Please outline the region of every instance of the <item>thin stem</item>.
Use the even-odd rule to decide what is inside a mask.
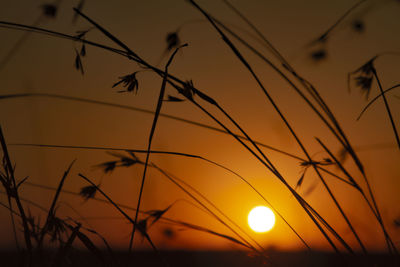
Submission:
[[[16,185],[16,181],[14,173],[14,169],[11,162],[6,143],[3,133],[1,125],[0,126],[0,142],[2,147],[3,153],[8,171],[10,175],[11,180],[9,186],[12,188],[7,188],[13,192],[13,196],[12,196],[15,200],[22,219],[23,229],[25,241],[28,252],[28,260],[29,264],[31,264],[32,256],[32,242],[31,244],[29,225],[28,226],[27,220],[24,209],[20,200],[18,192],[18,189]]]
[[[84,98],[71,96],[43,93],[19,93],[21,94],[16,94],[0,95],[0,100],[4,99],[8,99],[26,97],[46,97],[67,100],[100,105],[118,108],[150,114],[154,115],[155,112],[147,109],[137,108],[137,107],[119,104],[102,101]],[[222,129],[205,124],[184,118],[163,113],[160,113],[159,116],[170,119],[186,123],[214,131],[225,134],[230,135],[230,134]],[[293,154],[260,142],[258,141],[254,141],[257,145],[282,154],[301,161],[305,160]],[[243,140],[247,140],[246,137],[239,135],[236,136]]]
[[[133,224],[136,224],[136,222],[124,212],[116,202],[115,202],[95,184],[89,179],[85,176],[83,174],[79,173],[78,175],[94,187],[96,188],[96,191],[100,192],[107,200],[110,204],[116,208],[129,222]],[[147,240],[148,240],[150,244],[156,252],[158,252],[157,248],[156,248],[148,235],[144,235]]]
[[[249,246],[253,250],[261,255],[263,255],[263,253],[259,251],[254,247],[230,226],[220,218],[210,209],[199,200],[192,194],[183,187],[179,183],[175,181],[175,179],[171,177],[168,173],[153,163],[152,166],[165,176],[168,179],[177,186],[184,192],[187,194],[209,213],[222,224],[225,226]],[[256,244],[258,245],[257,241]],[[259,246],[262,248],[260,245]]]
[[[12,58],[18,51],[22,45],[28,38],[32,32],[26,31],[18,40],[12,47],[8,52],[0,61],[0,73],[3,69]],[[38,26],[42,20],[43,19],[43,15],[40,15],[32,25],[33,26]]]
[[[399,149],[400,149],[400,140],[398,132],[396,128],[392,114],[388,103],[385,95],[379,78],[376,71],[375,67],[373,67],[372,70],[378,84],[379,89],[383,99],[391,124]]]
[[[398,84],[396,85],[391,87],[383,91],[384,92],[380,94],[373,98],[363,109],[360,113],[358,117],[357,116],[357,121],[361,119],[362,116],[371,105],[377,100],[381,97],[388,92],[392,90],[400,87],[400,84]]]
[[[165,75],[163,79],[160,91],[156,109],[151,129],[149,136],[148,146],[146,156],[142,180],[140,188],[135,217],[134,221],[136,222],[138,218],[143,190],[145,181],[147,168],[149,160],[150,153],[152,141],[155,131],[157,123],[163,102],[164,96],[167,80],[168,68],[172,61],[175,55],[181,47],[188,46],[186,44],[177,48],[176,48],[174,52],[169,59],[165,67],[165,72],[164,70]],[[136,228],[136,224],[134,224],[133,229],[130,240],[129,247],[129,252],[131,252]]]
[[[41,248],[43,240],[45,235],[48,230],[48,226],[53,219],[54,219],[55,213],[55,209],[58,198],[60,194],[65,181],[75,161],[74,159],[64,173],[60,181],[54,197],[52,203],[48,212],[47,217],[39,238],[38,247]]]
[[[321,41],[326,41],[327,38],[330,33],[346,18],[351,12],[357,8],[362,4],[368,0],[360,0],[352,6],[336,21],[314,42]]]

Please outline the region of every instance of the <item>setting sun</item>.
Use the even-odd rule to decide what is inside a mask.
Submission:
[[[266,232],[270,230],[274,227],[275,223],[275,216],[271,209],[267,207],[263,206],[257,206],[252,209],[249,213],[248,218],[248,223],[251,229],[256,232],[261,233]]]

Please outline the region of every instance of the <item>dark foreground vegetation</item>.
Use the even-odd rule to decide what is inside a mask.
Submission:
[[[359,254],[351,256],[349,255],[341,255],[325,252],[286,252],[268,251],[269,260],[277,266],[284,267],[290,267],[294,266],[303,267],[338,267],[342,266],[355,267],[397,267],[400,263],[400,257],[396,258],[387,254],[371,254],[367,256]],[[261,258],[242,251],[162,251],[160,254],[169,266],[184,267],[190,266],[195,267],[253,267],[270,266]],[[58,266],[73,266],[77,267],[92,266],[127,266],[133,259],[134,263],[130,266],[160,266],[160,258],[155,256],[153,251],[136,251],[133,255],[125,252],[114,252],[114,258],[106,261],[100,261],[90,253],[78,250],[70,251],[66,261]],[[20,255],[14,251],[6,251],[2,250],[0,254],[2,261],[2,266],[16,267],[19,266],[19,259]],[[50,258],[54,253],[46,252],[42,258]]]

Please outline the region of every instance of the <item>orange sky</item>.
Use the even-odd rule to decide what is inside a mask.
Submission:
[[[384,5],[370,9],[362,8],[339,26],[328,43],[328,59],[318,64],[309,59],[307,44],[330,26],[352,4],[347,1],[256,1],[232,1],[270,40],[302,75],[314,83],[337,117],[362,159],[388,229],[394,240],[399,242],[400,230],[394,227],[393,220],[399,217],[399,154],[383,103],[379,100],[358,123],[355,119],[367,102],[356,88],[348,95],[346,80],[348,72],[356,69],[377,53],[384,51],[395,51],[400,46],[398,13],[400,6],[396,1],[386,1]],[[177,54],[169,71],[183,80],[193,80],[194,85],[216,99],[246,130],[253,139],[303,157],[302,152],[250,75],[202,15],[185,1],[93,1],[87,0],[83,11],[104,26],[150,63],[163,68],[166,60],[161,61],[165,46],[165,35],[184,24],[179,33],[181,39],[190,45]],[[154,110],[162,80],[151,72],[138,73],[140,86],[137,94],[120,94],[111,87],[119,77],[139,70],[138,66],[122,57],[88,46],[87,56],[83,58],[84,76],[74,69],[75,50],[81,47],[72,41],[32,34],[4,69],[0,70],[1,94],[26,93],[50,93],[87,98]],[[49,98],[0,99],[0,121],[8,143],[28,143],[145,149],[152,121],[151,115],[126,110]],[[176,151],[200,155],[234,170],[247,179],[273,204],[314,249],[331,249],[294,198],[280,182],[232,137],[195,126],[160,117],[152,147],[156,150]],[[55,187],[70,162],[77,159],[64,188],[76,192],[86,184],[76,175],[81,172],[91,178],[116,201],[135,207],[143,168],[136,166],[105,175],[93,166],[114,158],[104,152],[10,146],[11,157],[17,166],[16,173],[20,179],[29,175],[29,182]],[[303,249],[302,244],[278,217],[275,228],[267,234],[253,234],[247,226],[247,214],[252,207],[266,203],[247,186],[231,173],[199,160],[163,155],[151,155],[150,160],[188,183],[202,193],[265,248]],[[317,161],[326,156],[313,137],[319,137],[336,153],[341,147],[310,109],[276,73],[242,46],[238,45],[309,150]],[[188,203],[194,201],[156,171],[150,169],[145,185],[142,210],[164,209],[176,200],[167,217],[196,224],[233,237],[235,235],[208,214]],[[382,250],[385,246],[381,232],[358,193],[328,176],[328,182],[368,248]],[[181,227],[172,228],[175,234],[171,239],[161,233],[171,226],[158,222],[149,233],[161,248],[220,249],[239,248],[227,240]],[[358,249],[354,238],[321,184],[310,168],[299,192],[317,209],[354,248]],[[119,215],[112,207],[92,201],[83,202],[81,198],[64,194],[59,202],[59,216],[79,218],[70,205],[84,217],[111,217]],[[115,247],[126,248],[129,241],[130,225],[122,219],[88,218],[85,223],[106,237]],[[31,24],[40,14],[40,1],[3,0],[0,9],[0,20]],[[250,30],[222,1],[198,1],[205,9],[241,34],[270,58],[270,54],[240,29]],[[43,21],[40,26],[69,34],[89,28],[89,24],[81,19],[74,25],[70,24],[73,14],[71,8],[80,1],[63,1],[56,19]],[[164,102],[161,112],[218,127],[215,123],[189,102],[175,103]],[[298,161],[265,149],[266,153],[291,185],[295,185],[302,172]],[[398,57],[386,56],[375,63],[385,88],[398,84]],[[24,196],[48,208],[55,192],[24,185],[20,193]],[[0,211],[1,229],[0,247],[14,247],[9,214],[3,207]],[[1,28],[0,58],[8,52],[23,33]],[[362,34],[354,32],[349,25],[356,18],[365,19],[366,29]],[[397,123],[400,110],[395,90],[388,98]],[[88,33],[87,39],[113,46],[98,30]],[[361,182],[361,177],[351,162],[345,165]],[[213,107],[205,105],[222,121],[227,122]],[[374,83],[371,96],[378,95],[378,89]],[[172,88],[167,87],[167,94],[178,96]],[[315,185],[316,189],[310,195],[305,192]],[[337,168],[327,167],[339,175]],[[367,147],[377,144],[378,150]],[[6,198],[2,195],[0,201],[5,204]],[[32,213],[40,212],[32,206]],[[137,238],[138,247],[142,239]]]

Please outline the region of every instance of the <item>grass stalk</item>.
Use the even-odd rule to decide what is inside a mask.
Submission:
[[[372,71],[373,73],[377,82],[380,92],[380,93],[382,96],[387,113],[390,120],[394,135],[399,148],[400,150],[400,140],[398,132],[389,106],[387,99],[385,95],[379,78],[376,70],[374,66],[372,69]]]
[[[43,240],[46,233],[49,225],[54,218],[55,214],[55,210],[56,204],[60,194],[65,181],[73,165],[76,160],[73,160],[64,173],[60,181],[52,202],[48,212],[46,220],[41,233],[40,236],[38,245],[39,249],[42,247]]]
[[[215,121],[227,131],[240,143],[268,169],[286,186],[295,197],[296,199],[303,208],[308,215],[328,242],[336,252],[340,252],[339,251],[333,242],[318,222],[317,220],[322,222],[327,228],[338,240],[344,247],[351,251],[350,247],[334,230],[322,217],[318,214],[317,219],[312,215],[317,213],[316,211],[312,209],[310,205],[293,189],[273,166],[272,167],[266,162],[256,153],[238,138],[234,135],[232,135],[232,132],[224,125],[212,115],[201,106],[197,103],[192,100],[192,102],[198,107],[206,114]],[[313,212],[312,213],[309,209],[313,210]]]
[[[82,174],[80,173],[77,175],[86,181],[92,186],[106,198],[108,202],[118,210],[130,223],[135,224],[135,221],[121,209],[119,205],[111,199],[108,195],[89,179],[85,176]],[[145,234],[144,236],[151,246],[155,252],[159,253],[158,249],[156,247],[152,241],[150,237],[150,236]]]
[[[178,187],[202,207],[210,214],[222,224],[225,226],[243,241],[247,246],[258,254],[264,257],[265,257],[264,253],[258,250],[245,239],[236,231],[218,216],[210,209],[191,193],[187,190],[175,180],[172,176],[162,169],[153,163],[152,166],[165,176],[165,177]],[[258,246],[262,248],[255,240],[253,240]],[[212,206],[216,206],[213,204],[212,202]],[[209,202],[210,204],[210,201],[206,201]],[[241,229],[240,226],[239,229]]]
[[[348,178],[354,183],[355,183],[355,186],[361,194],[363,198],[368,205],[369,208],[377,220],[379,224],[384,224],[383,223],[380,213],[376,211],[376,208],[374,208],[368,199],[366,195],[362,189],[355,181],[349,173],[343,166],[342,164],[327,147],[324,143],[317,138],[317,140],[324,149],[330,156],[335,162],[337,165]],[[381,225],[381,228],[385,237],[385,240],[387,244],[389,251],[397,251],[397,249],[386,230],[385,226]]]
[[[234,9],[237,14],[245,20],[266,43],[268,48],[275,50],[277,57],[283,62],[283,66],[287,67],[298,80],[303,84],[305,88],[309,90],[314,98],[320,105],[334,124],[336,129],[342,138],[340,138],[336,133],[324,119],[323,120],[328,127],[334,134],[343,145],[345,149],[349,152],[351,156],[361,172],[369,190],[370,196],[375,206],[376,212],[379,215],[379,210],[377,205],[368,180],[364,172],[362,164],[351,145],[335,117],[318,92],[313,85],[298,75],[294,70],[289,64],[258,30],[252,25],[250,21],[245,18],[240,12],[235,9],[232,5],[228,4]],[[328,35],[346,16],[354,10],[365,1],[361,0],[353,6],[328,29],[318,40],[319,41],[327,40],[326,39]],[[379,216],[378,221],[385,235],[386,242],[393,245],[395,252],[396,249],[393,243],[384,226],[382,221]],[[292,87],[301,95],[302,95],[300,91],[295,89],[297,88],[293,84]],[[322,117],[317,110],[313,109],[320,117],[322,120]],[[250,49],[258,55],[261,55],[254,49]],[[248,47],[247,42],[239,39],[243,43]],[[386,53],[382,53],[373,58],[375,58]],[[279,74],[281,72],[276,68],[274,68]],[[369,201],[365,198],[368,205],[370,205]],[[307,101],[306,102],[311,106],[311,102]],[[268,64],[273,66],[272,62]],[[264,60],[268,63],[270,61]],[[398,135],[396,135],[397,139],[398,141]],[[225,27],[226,30],[230,30]],[[384,94],[382,91],[382,97]],[[394,133],[397,133],[396,129]],[[303,97],[303,99],[307,99]],[[394,125],[392,122],[392,126]],[[391,52],[388,53],[392,54]]]
[[[8,205],[10,210],[10,215],[12,226],[14,238],[16,247],[19,252],[20,248],[20,247],[17,234],[16,229],[15,221],[13,212],[12,211],[12,202],[10,196],[7,194]]]
[[[235,46],[219,28],[209,15],[192,0],[189,2],[200,11],[205,16],[220,35],[223,40],[231,49],[235,55],[243,64],[248,70],[251,74],[268,99],[287,127],[309,160],[311,162],[311,158],[308,153],[304,146],[296,134],[283,114],[278,107],[275,102],[269,94],[260,80],[253,70],[249,63],[245,59]],[[316,168],[314,168],[319,176],[324,185],[335,204],[346,221],[349,225],[349,229],[354,230],[353,229],[347,218],[344,213],[340,205]],[[353,231],[351,232],[356,236],[358,235]],[[353,251],[347,247],[350,253]],[[364,246],[361,244],[362,248]]]
[[[18,187],[16,185],[16,181],[14,173],[14,169],[11,162],[6,143],[3,133],[1,125],[0,126],[0,142],[2,147],[4,159],[5,159],[7,170],[10,176],[10,180],[7,185],[3,183],[5,189],[8,189],[7,194],[12,194],[11,196],[16,202],[19,211],[21,216],[22,223],[25,242],[28,253],[28,264],[31,264],[32,258],[32,245],[30,235],[30,230],[28,225],[26,216],[25,211],[19,197],[18,191]],[[2,181],[3,182],[3,178]]]
[[[151,129],[149,136],[147,151],[146,156],[144,168],[143,175],[140,188],[135,217],[134,221],[136,222],[138,217],[144,185],[146,174],[150,153],[152,141],[156,127],[159,116],[163,102],[167,80],[168,68],[178,50],[183,47],[188,45],[184,45],[175,49],[175,50],[170,57],[165,67],[165,75],[163,79],[160,91],[156,109]],[[130,240],[129,247],[129,252],[131,252],[137,223],[133,224],[133,228]]]
[[[371,100],[362,110],[357,118],[357,121],[361,119],[362,116],[373,103],[381,97],[388,92],[392,90],[400,87],[400,84],[397,84],[387,89],[383,90],[383,92],[378,95]]]

